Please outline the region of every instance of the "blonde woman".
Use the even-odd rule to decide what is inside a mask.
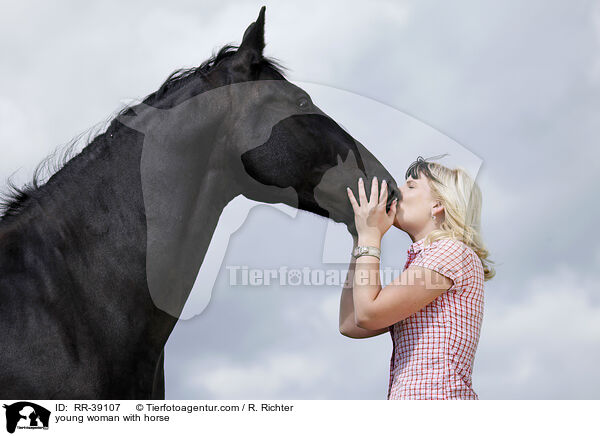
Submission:
[[[349,187],[348,195],[354,211],[357,234],[354,238],[354,250],[340,304],[340,333],[351,338],[367,338],[390,331],[393,343],[387,399],[479,399],[470,380],[481,327],[484,305],[484,282],[496,274],[487,259],[488,253],[480,237],[481,192],[466,171],[460,168],[452,169],[420,157],[406,170],[406,184],[400,187],[400,202],[395,201],[386,213],[387,185],[382,181],[380,194],[378,179],[373,179],[368,199],[362,179],[358,181],[358,200]],[[407,261],[402,274],[382,289],[379,274],[379,251],[382,237],[392,225],[406,232],[413,242],[409,248]]]

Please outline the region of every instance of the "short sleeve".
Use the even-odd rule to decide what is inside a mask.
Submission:
[[[453,239],[440,239],[425,247],[418,254],[410,266],[418,266],[432,270],[437,272],[452,280],[454,284],[453,287],[460,287],[472,268],[471,262],[473,262],[470,250],[464,243]]]

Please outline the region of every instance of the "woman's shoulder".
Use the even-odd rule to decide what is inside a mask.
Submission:
[[[446,266],[449,270],[454,272],[457,276],[477,270],[481,262],[475,251],[462,241],[453,238],[445,237],[434,241],[429,245],[424,247],[422,255],[422,263],[431,262],[440,263]]]
[[[438,250],[442,251],[444,250],[457,253],[463,253],[467,255],[473,255],[477,256],[473,249],[463,242],[457,239],[452,238],[448,237],[444,237],[431,242],[431,244],[427,246],[424,246],[424,250]]]

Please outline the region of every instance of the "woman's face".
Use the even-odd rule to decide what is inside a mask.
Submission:
[[[410,177],[406,180],[405,184],[399,187],[401,194],[401,199],[398,203],[395,219],[393,225],[398,228],[412,235],[419,234],[428,227],[435,226],[431,217],[433,213],[439,210],[434,208],[438,203],[433,199],[428,179],[425,175],[421,174],[417,180]]]

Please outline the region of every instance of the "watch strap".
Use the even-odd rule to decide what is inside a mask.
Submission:
[[[376,247],[372,246],[360,246],[360,245],[356,247],[355,248],[352,253],[353,257],[356,258],[367,255],[376,257],[380,260],[380,249]]]

